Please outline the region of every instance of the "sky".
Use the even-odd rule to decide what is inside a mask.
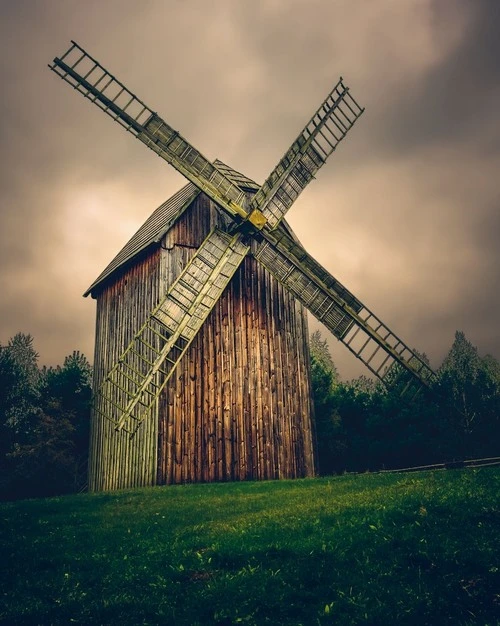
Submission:
[[[33,334],[41,364],[56,365],[77,349],[93,361],[95,301],[81,295],[155,208],[184,185],[184,178],[52,73],[46,66],[75,40],[210,159],[218,158],[260,183],[264,180],[341,75],[365,112],[286,217],[308,251],[409,345],[427,354],[434,368],[439,366],[460,329],[481,353],[500,357],[500,336],[498,329],[500,253],[500,2],[491,0],[169,0],[0,0],[0,345],[18,332]],[[365,372],[343,346],[332,338],[330,347],[341,375],[346,378]],[[310,331],[322,328],[312,318]]]

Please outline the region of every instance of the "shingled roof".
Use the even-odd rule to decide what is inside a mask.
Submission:
[[[113,259],[84,293],[84,297],[88,296],[102,283],[109,278],[120,268],[152,245],[159,243],[163,237],[193,201],[200,192],[194,184],[188,183],[156,209]],[[217,159],[214,163],[218,169],[243,190],[254,192],[261,187],[254,181]]]

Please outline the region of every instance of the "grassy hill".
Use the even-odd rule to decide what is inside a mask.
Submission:
[[[494,625],[500,623],[500,469],[486,468],[409,474],[353,475],[324,479],[181,486],[0,504],[2,575],[0,622],[7,624],[212,624],[395,625],[413,624]]]

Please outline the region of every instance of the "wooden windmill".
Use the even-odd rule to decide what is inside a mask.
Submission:
[[[304,306],[320,321],[388,387],[395,385],[411,397],[434,382],[436,376],[426,363],[308,253],[295,238],[283,219],[289,208],[363,112],[341,78],[261,187],[217,160],[213,164],[73,41],[69,49],[49,66],[57,74],[185,176],[191,183],[172,199],[166,211],[155,216],[160,221],[180,215],[187,206],[196,206],[189,220],[204,220],[204,241],[192,241],[197,249],[183,257],[182,270],[167,277],[161,263],[154,265],[158,274],[154,290],[145,297],[151,307],[144,315],[134,314],[137,325],[129,337],[121,325],[114,328],[123,349],[116,354],[96,342],[96,368],[99,386],[95,394],[90,467],[90,488],[95,490],[167,482],[245,478],[277,478],[314,474],[313,439],[308,412],[308,375],[296,417],[287,423],[285,411],[276,417],[265,399],[254,407],[259,416],[239,414],[241,407],[221,407],[221,429],[202,426],[196,414],[204,411],[195,389],[190,409],[161,427],[161,412],[179,364],[189,377],[187,359],[197,341],[201,350],[212,351],[210,329],[199,339],[229,290],[242,289],[250,275],[242,270],[250,261],[269,289],[262,294],[269,319],[276,315],[272,305],[267,302],[274,289],[285,310],[293,312],[286,331],[291,336],[302,326]],[[214,375],[213,384],[227,382],[235,363],[222,352],[220,363],[226,378]],[[182,437],[187,460],[179,473],[172,470],[172,460]],[[260,367],[261,361],[234,369],[242,390],[252,367]],[[265,332],[256,351],[272,357],[277,346],[265,345],[271,334]],[[307,348],[295,348],[297,376],[307,355]],[[251,352],[252,341],[243,344],[239,335],[240,359]],[[229,304],[226,311],[233,311],[230,332],[238,332],[239,318]],[[212,397],[206,408],[214,412],[217,401]],[[231,334],[225,344],[234,346],[236,338]],[[239,274],[239,288],[230,286]],[[120,308],[119,292],[112,306]],[[298,387],[298,381],[288,380],[289,387]],[[140,290],[142,274],[134,277]],[[208,366],[201,373],[202,378],[210,372]],[[127,438],[119,435],[120,430],[130,434]],[[127,328],[135,321],[127,319]]]

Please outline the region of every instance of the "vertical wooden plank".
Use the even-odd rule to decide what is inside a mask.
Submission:
[[[229,298],[232,317],[232,324],[233,332],[232,336],[234,343],[232,347],[234,363],[233,372],[231,379],[231,414],[233,438],[232,443],[232,474],[234,479],[241,481],[244,477],[245,441],[244,436],[242,411],[243,403],[242,344],[241,278],[245,260],[243,264],[238,270],[232,282],[229,286],[230,294]]]
[[[224,293],[220,299],[221,321],[221,357],[220,361],[221,375],[221,445],[222,459],[220,480],[232,480],[232,450],[233,434],[232,423],[231,380],[234,374],[233,356],[234,352],[234,347],[231,340],[233,334],[230,310],[230,291]]]
[[[225,364],[223,356],[222,333],[222,312],[220,303],[214,310],[215,324],[215,364],[214,368],[215,374],[215,393],[216,397],[215,408],[215,438],[216,462],[214,480],[222,480],[224,474],[223,469],[223,425],[222,421],[223,407],[223,380]]]
[[[247,391],[247,412],[248,432],[250,453],[248,477],[252,479],[259,479],[259,458],[258,425],[258,418],[255,399],[256,393],[256,369],[258,365],[256,353],[256,345],[254,331],[255,326],[254,311],[254,307],[255,299],[253,293],[253,259],[249,259],[246,269],[246,278],[245,282],[246,286],[246,345],[248,358],[247,361],[247,378],[248,382]]]
[[[203,449],[202,436],[202,422],[203,400],[203,366],[204,362],[203,347],[203,337],[201,333],[196,339],[196,364],[197,368],[193,404],[193,423],[194,427],[193,438],[193,447],[192,454],[193,460],[191,482],[199,482],[201,479],[200,471],[202,463],[202,453]]]
[[[261,445],[261,467],[260,474],[263,479],[270,479],[274,477],[271,469],[272,449],[272,445],[270,435],[270,417],[268,391],[269,389],[269,347],[267,334],[266,299],[265,285],[260,267],[254,262],[255,279],[256,317],[257,326],[256,331],[256,337],[258,344],[258,361],[259,365],[257,369],[259,380],[258,385],[259,395],[258,399],[259,415],[259,426]]]
[[[208,375],[207,379],[208,385],[209,409],[206,417],[207,423],[207,481],[214,481],[216,476],[216,420],[217,416],[216,403],[217,399],[215,366],[216,366],[215,340],[214,321],[214,317],[213,312],[209,317],[210,324],[208,326],[208,351],[209,355],[208,362]]]

